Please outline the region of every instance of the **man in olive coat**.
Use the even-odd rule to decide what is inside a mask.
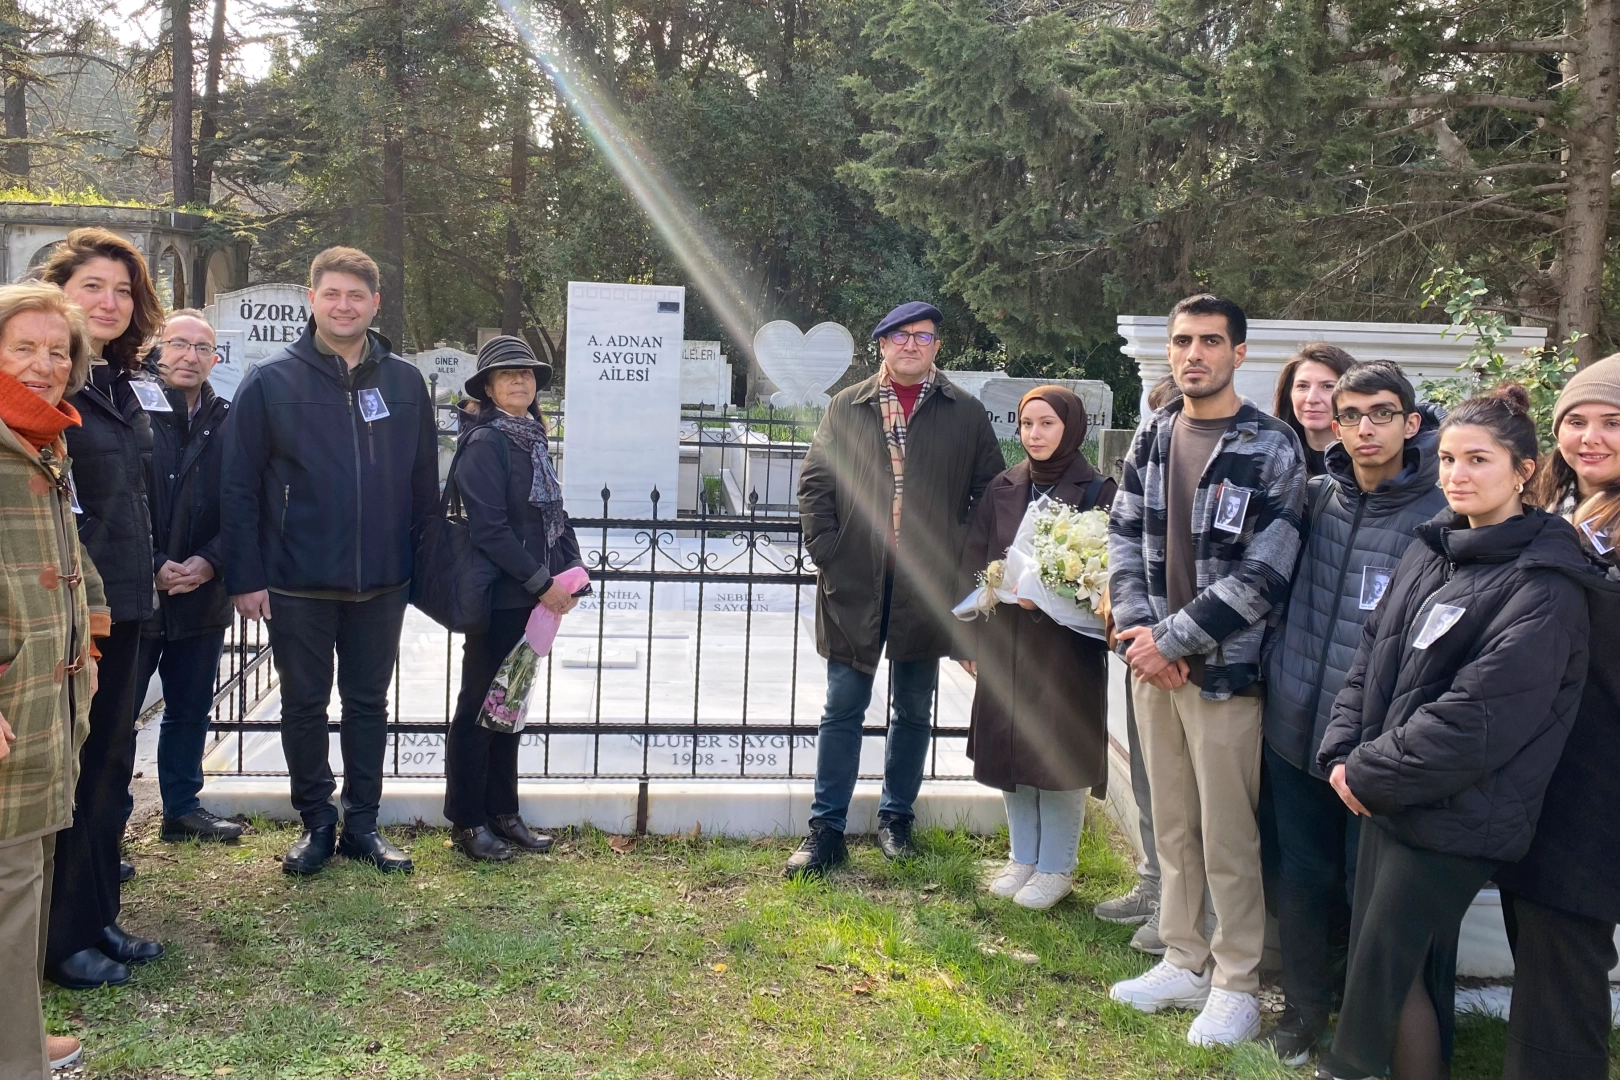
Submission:
[[[975,502],[1005,463],[985,411],[976,398],[957,388],[935,367],[942,315],[934,305],[914,301],[893,309],[872,332],[884,359],[878,374],[835,395],[807,452],[798,495],[805,547],[818,567],[816,615],[818,651],[828,662],[828,695],[819,730],[816,780],[809,835],[787,863],[788,875],[819,874],[847,859],[843,833],[862,755],[863,726],[880,657],[887,651],[893,688],[877,837],[885,855],[893,859],[909,852],[913,808],[930,742],[931,710],[941,656],[965,658],[950,610],[971,586],[959,565]]]

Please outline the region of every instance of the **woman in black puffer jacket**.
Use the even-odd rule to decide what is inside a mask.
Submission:
[[[1568,522],[1522,503],[1522,491],[1536,469],[1536,434],[1524,388],[1510,384],[1462,404],[1441,425],[1440,478],[1450,509],[1419,528],[1362,640],[1317,760],[1348,807],[1371,820],[1361,831],[1346,988],[1333,1047],[1319,1071],[1335,1077],[1444,1075],[1451,1048],[1456,944],[1460,923],[1475,895],[1502,862],[1520,858],[1530,845],[1545,792],[1580,702],[1588,661],[1588,590],[1606,586]]]
[[[1620,919],[1620,832],[1613,819],[1620,802],[1620,666],[1620,587],[1590,599],[1590,653],[1593,659],[1579,709],[1547,793],[1534,841],[1522,859],[1495,872],[1516,969],[1503,1074],[1504,1080],[1601,1080],[1609,1076],[1611,1009],[1609,973],[1618,960],[1614,934]],[[1554,409],[1554,432],[1558,446],[1538,478],[1538,502],[1576,524],[1584,546],[1600,558],[1610,577],[1620,580],[1620,423],[1620,353],[1586,367],[1568,381]]]

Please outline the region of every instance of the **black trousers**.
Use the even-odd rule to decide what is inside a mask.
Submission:
[[[1608,972],[1618,963],[1614,941],[1616,924],[1544,905],[1502,889],[1502,910],[1516,966],[1503,1080],[1605,1080],[1609,1075],[1611,1007]]]
[[[460,691],[447,738],[445,815],[456,828],[471,828],[484,825],[494,816],[513,814],[519,811],[517,791],[518,753],[521,733],[500,733],[475,723],[491,682],[511,649],[521,640],[532,608],[494,609],[487,633],[465,636]]]
[[[1358,818],[1350,812],[1329,784],[1295,767],[1267,744],[1264,749],[1264,760],[1274,804],[1280,868],[1276,891],[1283,970],[1282,983],[1287,1001],[1313,1025],[1325,1025],[1331,1009],[1333,993],[1343,987],[1352,909],[1359,829]]]
[[[335,671],[341,704],[340,741],[344,775],[342,798],[344,829],[351,833],[375,831],[381,795],[388,722],[388,693],[395,666],[408,590],[400,589],[362,601],[318,599],[272,593],[269,638],[280,683],[282,744],[290,775],[292,803],[307,829],[335,825],[339,810],[332,800],[337,787],[329,762],[328,710]]]
[[[134,763],[134,726],[140,704],[138,679],[141,622],[114,623],[109,637],[99,640],[98,689],[90,704],[88,737],[80,752],[80,772],[76,788],[73,824],[57,834],[46,962],[50,966],[99,943],[105,927],[117,920],[120,909],[119,861]]]
[[[1351,1075],[1382,1076],[1388,1074],[1406,996],[1419,975],[1432,1000],[1439,1025],[1444,1060],[1451,1060],[1454,1028],[1455,972],[1460,924],[1473,899],[1498,864],[1489,860],[1445,854],[1408,846],[1373,822],[1361,823],[1346,986],[1331,1052],[1333,1063]]]

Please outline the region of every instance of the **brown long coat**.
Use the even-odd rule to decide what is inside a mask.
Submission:
[[[977,632],[977,682],[967,746],[977,782],[1009,792],[1021,784],[1048,790],[1104,789],[1107,777],[1106,647],[1103,642],[1064,628],[1040,612],[1002,603],[990,617],[970,624]],[[1027,460],[995,477],[981,501],[963,555],[964,571],[974,575],[1005,554],[1030,503],[1031,483]],[[1079,456],[1051,494],[1055,499],[1084,510],[1086,490],[1097,471]],[[1097,493],[1096,507],[1110,507],[1117,487],[1107,479]]]

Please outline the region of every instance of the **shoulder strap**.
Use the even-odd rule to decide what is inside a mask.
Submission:
[[[450,517],[452,512],[459,516],[463,509],[458,485],[456,483],[456,469],[465,444],[458,439],[457,447],[446,473],[446,479],[441,498],[441,516]]]
[[[1110,478],[1098,472],[1089,483],[1083,496],[1081,509],[1088,511],[1095,508],[1097,499],[1104,484]]]

